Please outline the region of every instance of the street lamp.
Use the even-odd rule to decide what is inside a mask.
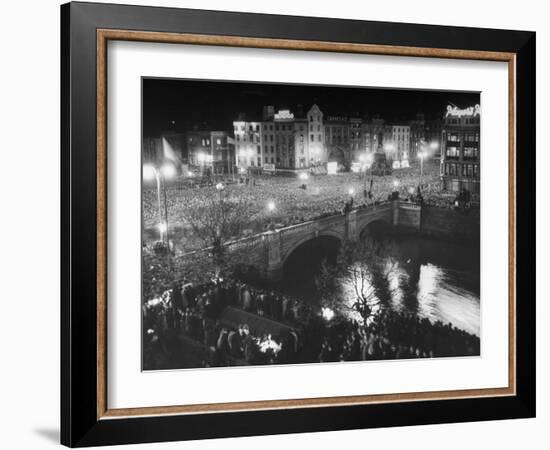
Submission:
[[[354,188],[350,188],[348,191],[349,195],[353,197],[355,193],[355,189]]]
[[[163,164],[160,168],[152,164],[145,164],[143,167],[143,178],[147,180],[155,179],[157,188],[157,198],[159,218],[159,222],[158,227],[160,235],[161,242],[165,239],[168,245],[168,213],[167,206],[166,189],[164,181],[167,179],[172,178],[176,175],[176,168],[171,164]],[[164,222],[163,220],[161,196],[161,185],[164,198]]]
[[[366,164],[366,169],[370,170],[369,171],[370,173],[370,179],[371,189],[372,187],[372,167],[374,158],[372,152],[368,154],[364,155],[364,160]],[[364,189],[366,192],[366,170],[364,172],[365,176],[364,183]]]
[[[423,171],[423,162],[426,155],[424,151],[421,151],[418,153],[418,157],[420,161],[420,172],[419,185],[420,187],[422,183]]]
[[[275,206],[274,202],[270,201],[269,203],[268,201],[267,207],[269,212],[273,212],[275,210]]]
[[[399,200],[399,192],[398,187],[400,183],[399,184],[399,180],[394,180],[393,182],[394,190],[391,197],[393,201],[394,200]]]

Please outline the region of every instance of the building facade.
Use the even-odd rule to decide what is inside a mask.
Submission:
[[[236,165],[242,170],[254,167],[269,169],[282,169],[295,170],[326,162],[326,154],[324,146],[324,134],[323,113],[317,105],[313,105],[304,117],[298,117],[288,109],[280,110],[276,112],[273,106],[264,106],[262,121],[233,121]]]
[[[246,167],[261,167],[263,159],[262,145],[264,141],[263,136],[263,129],[261,121],[233,121],[234,131],[235,155],[236,164],[239,168]]]
[[[234,167],[233,165],[235,152],[234,140],[227,132],[223,131],[194,130],[186,132],[187,162],[190,166],[197,166],[203,169],[207,168],[216,173],[231,173]]]
[[[212,131],[210,134],[212,165],[214,173],[234,173],[235,150],[234,139],[225,131]]]
[[[350,125],[348,117],[342,116],[328,116],[325,122],[325,141],[326,149],[330,161],[334,161],[346,166],[349,166],[352,160],[351,141],[351,134]]]
[[[476,105],[465,109],[459,109],[455,106],[448,106],[443,121],[442,129],[440,174],[443,189],[448,191],[455,192],[466,190],[472,193],[479,193],[480,185],[480,106]]]
[[[402,167],[409,167],[408,163],[410,154],[410,125],[393,125],[391,128],[391,142],[385,144],[387,158],[393,161],[394,165],[399,164],[397,168]]]

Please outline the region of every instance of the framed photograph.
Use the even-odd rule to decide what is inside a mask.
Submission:
[[[70,2],[61,7],[62,160],[61,441],[70,447],[535,417],[535,33],[531,32]]]

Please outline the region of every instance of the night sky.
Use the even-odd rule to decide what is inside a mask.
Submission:
[[[274,105],[276,109],[289,109],[294,113],[296,105],[302,104],[305,112],[316,102],[326,116],[379,116],[390,122],[408,121],[415,118],[417,113],[424,113],[427,119],[442,117],[448,104],[453,103],[461,109],[479,103],[479,93],[451,91],[432,91],[307,85],[254,83],[248,82],[208,81],[144,78],[143,83],[143,132],[145,137],[159,136],[160,132],[170,130],[184,132],[196,126],[203,130],[216,130],[232,132],[232,122],[242,113],[248,120],[261,120],[263,105]]]

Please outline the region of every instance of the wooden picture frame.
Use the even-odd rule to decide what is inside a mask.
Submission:
[[[535,416],[535,178],[535,33],[528,32],[221,12],[85,3],[69,3],[61,7],[61,119],[62,226],[61,233],[62,278],[61,319],[61,442],[69,446],[84,446],[333,430],[528,417]],[[110,409],[107,404],[107,321],[106,284],[107,264],[106,177],[107,169],[107,64],[106,53],[108,40],[115,40],[351,53],[505,61],[509,69],[509,286],[509,382],[506,388],[343,397],[308,398],[257,402],[218,403],[197,406],[183,405],[127,409]]]

